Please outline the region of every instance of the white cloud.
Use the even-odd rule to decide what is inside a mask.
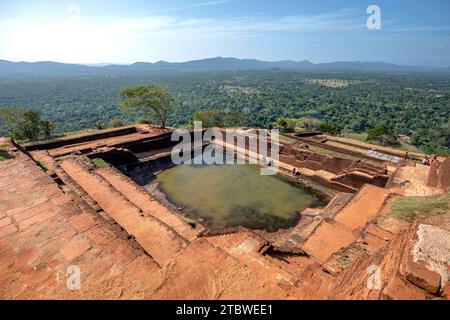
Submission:
[[[168,59],[176,51],[182,55],[183,51],[192,53],[191,43],[199,44],[203,47],[205,43],[211,43],[210,49],[216,44],[220,45],[226,41],[238,43],[240,38],[255,37],[281,33],[306,34],[324,31],[340,31],[364,28],[364,22],[355,10],[349,9],[316,15],[297,15],[277,17],[262,16],[209,18],[193,18],[181,19],[168,15],[157,15],[104,20],[81,15],[81,8],[74,5],[67,8],[67,16],[62,19],[50,19],[40,18],[7,20],[0,22],[0,42],[4,44],[0,49],[0,57],[5,59],[34,61],[39,60],[52,60],[70,62],[91,62],[114,61],[119,62],[150,59],[145,57]],[[214,5],[227,2],[227,0],[204,2],[198,5]]]
[[[164,13],[177,11],[189,9],[204,7],[213,6],[224,4],[232,1],[234,0],[217,0],[215,1],[210,1],[198,3],[194,3],[189,5],[164,9],[153,11],[150,13],[151,15]]]
[[[136,61],[181,60],[217,55],[244,55],[244,48],[256,43],[262,48],[270,48],[269,38],[289,35],[293,37],[306,36],[316,39],[317,33],[365,30],[364,12],[348,9],[315,15],[294,15],[278,17],[264,16],[205,18],[187,18],[181,19],[171,15],[157,14],[143,16],[111,19],[111,18],[82,15],[82,8],[72,5],[67,8],[65,16],[56,18],[34,17],[25,17],[0,21],[0,59],[35,61],[40,60],[52,60],[66,62],[91,63],[109,61],[107,62],[127,63]],[[217,5],[228,2],[228,0],[201,2],[195,6]],[[173,8],[165,11],[181,10],[183,8]]]

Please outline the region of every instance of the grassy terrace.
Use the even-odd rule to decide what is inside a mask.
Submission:
[[[423,197],[418,196],[414,197],[402,197],[395,199],[391,206],[388,216],[403,220],[412,221],[416,219],[426,219],[434,216],[447,215],[450,213],[450,192],[446,192],[448,193],[433,196]]]
[[[345,158],[353,160],[358,160],[362,158],[359,156],[337,151],[326,147],[328,146],[350,151],[364,156],[370,148],[380,152],[392,154],[398,157],[403,157],[405,152],[407,151],[418,160],[424,156],[422,151],[408,143],[407,138],[400,138],[399,141],[400,145],[397,147],[387,147],[371,142],[366,142],[367,133],[344,133],[337,136],[323,135],[328,138],[328,141],[321,146],[309,145],[309,149],[315,152],[337,157]],[[287,145],[297,142],[296,140],[282,134],[280,137],[280,142]],[[365,161],[370,161],[365,157]]]
[[[343,158],[357,161],[361,159],[360,157],[352,156],[353,155],[343,153],[328,149],[310,145],[309,148],[309,150],[319,153],[326,154],[331,156]],[[368,160],[364,159],[366,160],[364,161],[370,161]]]
[[[391,147],[386,147],[376,143],[372,141],[370,143],[366,141],[367,133],[344,133],[336,137],[329,136],[330,140],[333,140],[335,144],[345,144],[346,142],[354,144],[355,146],[357,145],[361,148],[366,150],[369,148],[380,149],[380,151],[384,151],[397,154],[401,157],[406,150],[411,154],[420,157],[424,156],[421,150],[410,144],[407,138],[399,138],[399,146]]]
[[[414,146],[409,143],[408,139],[401,137],[399,139],[400,146],[394,148],[394,149],[411,152],[416,153],[423,153],[421,150]],[[353,133],[344,133],[338,136],[341,137],[366,143],[367,133],[357,133],[351,132]],[[379,145],[373,142],[371,143],[378,146],[380,146]]]
[[[318,153],[325,154],[331,156],[343,158],[353,160],[359,160],[362,158],[360,157],[354,156],[349,154],[340,152],[333,150],[312,145],[308,145],[309,147],[308,151],[309,150]],[[283,135],[280,135],[280,142],[287,145],[295,143],[299,142],[296,140]],[[341,147],[345,148],[347,147],[343,145]],[[365,161],[371,161],[366,159],[365,159]],[[359,150],[357,151],[361,151],[363,149]]]

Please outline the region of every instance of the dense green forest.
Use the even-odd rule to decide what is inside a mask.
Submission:
[[[245,114],[246,125],[271,128],[279,117],[297,118],[306,116],[329,121],[356,132],[363,132],[378,126],[388,127],[391,133],[410,136],[412,143],[430,151],[450,149],[450,76],[419,73],[392,74],[368,72],[305,72],[271,70],[265,71],[190,72],[140,73],[123,75],[76,77],[13,79],[0,79],[0,106],[18,106],[31,107],[40,111],[42,116],[56,122],[58,132],[94,127],[97,122],[108,124],[113,118],[131,122],[142,116],[139,112],[123,113],[118,108],[121,102],[119,94],[124,88],[144,84],[165,85],[173,93],[177,100],[173,113],[169,116],[168,125],[182,126],[191,122],[194,112],[221,109]],[[0,123],[0,134],[6,133],[4,124]]]

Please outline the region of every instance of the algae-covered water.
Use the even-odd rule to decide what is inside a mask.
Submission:
[[[159,174],[156,180],[159,184],[160,189],[165,193],[170,201],[180,206],[211,228],[226,228],[235,227],[240,225],[252,229],[264,229],[268,231],[275,231],[279,229],[292,227],[298,220],[298,213],[308,207],[319,199],[307,189],[292,185],[276,176],[260,176],[260,166],[245,164],[235,164],[233,165],[179,165],[166,170]]]

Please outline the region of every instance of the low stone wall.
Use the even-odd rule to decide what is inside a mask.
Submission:
[[[103,132],[89,134],[78,137],[66,139],[28,145],[25,147],[29,151],[42,150],[46,150],[63,147],[69,145],[87,142],[109,138],[114,137],[130,134],[136,133],[137,131],[136,127],[133,126],[129,127],[121,128]]]
[[[450,191],[450,156],[442,162],[436,162],[431,166],[430,171],[429,178],[428,176],[427,186],[431,187],[440,188],[446,192]]]
[[[313,170],[322,170],[330,172],[334,174],[338,174],[356,164],[356,161],[348,159],[336,157],[320,154],[305,150],[299,150],[287,147],[281,149],[281,155],[293,157],[300,162],[303,167]]]
[[[133,153],[126,149],[119,148],[114,148],[105,152],[88,154],[89,159],[99,158],[116,167],[121,165],[125,163],[134,163],[138,162],[138,159]]]
[[[336,178],[337,179],[332,179],[332,181],[340,182],[341,183],[352,187],[358,189],[362,187],[366,183],[374,185],[379,187],[384,188],[388,180],[388,176],[378,176],[378,175],[373,177],[362,175],[361,175],[354,173],[349,173],[344,175],[343,175]]]
[[[440,173],[441,186],[446,192],[450,190],[450,157],[449,157],[441,164]]]
[[[316,171],[321,170],[329,172],[336,175],[342,175],[335,180],[336,181],[348,185],[353,188],[359,188],[366,183],[370,183],[382,187],[384,187],[389,178],[385,174],[385,168],[367,163],[326,155],[315,153],[308,151],[298,150],[290,148],[284,148],[281,153],[280,158],[283,162],[299,167],[301,167]]]
[[[365,154],[366,153],[358,152],[354,151],[323,143],[317,140],[317,137],[315,136],[311,138],[302,138],[293,136],[297,140],[303,143],[312,145],[323,149],[327,149],[336,152],[353,156],[370,160],[374,162],[383,162],[383,161],[376,158],[370,157]],[[316,138],[316,140],[312,139]]]
[[[162,149],[167,147],[176,145],[179,142],[175,141],[171,141],[172,132],[168,132],[163,134],[148,138],[132,141],[134,140],[121,143],[114,145],[116,147],[126,148],[133,152],[137,153],[155,149]]]

